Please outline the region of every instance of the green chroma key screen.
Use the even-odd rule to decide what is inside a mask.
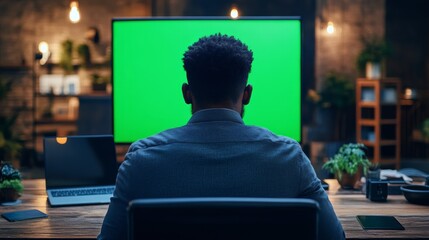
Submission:
[[[296,18],[254,18],[244,19],[210,18],[206,19],[186,18],[172,19],[144,18],[142,19],[116,19],[112,20],[113,84],[113,130],[115,143],[130,143],[168,129],[185,125],[191,116],[191,106],[184,103],[181,91],[182,84],[187,82],[182,60],[183,55],[187,48],[201,37],[218,33],[232,35],[248,45],[254,54],[254,60],[248,82],[253,85],[253,94],[250,103],[245,107],[244,122],[249,125],[255,125],[267,128],[276,134],[290,137],[298,141],[301,141],[301,21]]]

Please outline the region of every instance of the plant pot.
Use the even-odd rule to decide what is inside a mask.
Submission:
[[[4,188],[0,189],[0,203],[7,202],[13,202],[17,200],[21,195],[20,194],[16,189],[12,188]]]
[[[92,90],[95,91],[103,91],[105,92],[107,88],[107,84],[103,83],[93,83],[92,86]]]
[[[380,79],[381,77],[381,63],[377,62],[367,62],[366,65],[366,78],[369,79]]]
[[[352,175],[347,173],[342,173],[342,177],[340,180],[338,176],[336,176],[336,178],[340,185],[342,189],[350,190],[355,189],[358,184],[356,184],[360,181],[361,175],[362,174],[356,173]]]

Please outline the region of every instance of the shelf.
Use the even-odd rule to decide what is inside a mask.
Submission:
[[[34,107],[33,111],[34,125],[33,131],[34,145],[37,152],[43,152],[43,138],[46,136],[68,136],[78,133],[78,128],[82,127],[80,123],[88,120],[79,116],[82,104],[89,99],[106,99],[111,97],[111,88],[107,88],[109,91],[94,91],[91,85],[91,74],[97,74],[103,77],[111,76],[111,61],[95,62],[87,66],[80,65],[78,61],[73,61],[73,68],[69,74],[75,76],[68,76],[58,62],[53,63],[49,62],[44,65],[36,65],[33,88]],[[97,112],[106,111],[91,107],[88,111],[89,116],[96,115]],[[59,82],[55,81],[55,77],[61,78]],[[76,88],[70,88],[74,83]],[[43,86],[40,81],[45,81]],[[48,76],[50,75],[59,75],[57,76]]]
[[[361,107],[375,107],[376,105],[376,103],[372,101],[361,101],[360,104]]]
[[[361,86],[365,87],[370,86],[374,86],[375,84],[379,84],[380,82],[384,84],[392,85],[396,85],[399,81],[399,78],[390,78],[374,79],[358,78],[358,81],[360,81]]]
[[[84,94],[45,94],[37,93],[36,96],[39,97],[46,97],[63,98],[80,97],[97,96],[108,96],[112,95],[104,91],[98,91],[100,92],[95,91],[90,93]]]
[[[399,79],[392,78],[374,80],[364,79],[358,79],[356,86],[356,140],[362,143],[368,147],[368,156],[375,163],[383,164],[388,163],[394,163],[398,169],[400,165],[400,118],[401,114],[400,103],[401,85]]]
[[[379,143],[380,146],[395,146],[396,144],[396,140],[380,140]],[[364,140],[361,141],[361,142],[368,147],[374,147],[376,145],[374,141]]]
[[[372,101],[361,101],[360,106],[363,107],[374,107],[378,106],[376,102]],[[398,104],[396,103],[391,103],[382,102],[381,101],[380,106],[384,107],[382,106],[395,106]]]
[[[38,124],[75,124],[77,120],[78,119],[72,119],[58,118],[55,118],[51,119],[39,119],[35,120],[35,123]]]
[[[81,68],[84,69],[92,70],[97,69],[111,68],[111,62],[109,61],[105,62],[102,62],[92,63],[87,66],[84,66],[80,64],[76,63],[73,64],[73,71],[76,71]],[[48,63],[44,65],[41,65],[42,68],[47,69],[48,72],[52,71],[52,69],[62,68],[61,67],[59,63]]]
[[[377,123],[377,121],[373,119],[361,119],[359,124],[362,126],[373,126],[377,124],[390,125],[398,124],[396,119],[384,119],[380,120],[380,123]]]
[[[0,71],[3,72],[12,72],[23,71],[27,71],[31,70],[31,67],[29,66],[0,66]]]

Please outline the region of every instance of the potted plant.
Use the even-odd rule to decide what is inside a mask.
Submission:
[[[22,182],[21,175],[18,170],[14,168],[11,164],[5,163],[0,163],[0,203],[3,202],[10,202],[15,201],[20,197],[23,190],[23,186]]]
[[[390,50],[386,42],[378,38],[375,37],[368,40],[362,40],[364,46],[362,50],[358,56],[357,61],[358,70],[365,73],[366,78],[371,79],[379,79],[381,76],[381,72],[382,60],[390,54]]]
[[[66,74],[67,74],[73,71],[72,54],[73,56],[73,42],[70,40],[64,40],[66,41],[62,42],[62,48],[60,58],[60,65],[63,69]]]
[[[99,74],[95,73],[94,72],[91,76],[92,86],[92,90],[95,91],[106,91],[107,89],[107,85],[110,83],[110,79],[107,77],[100,76]]]
[[[16,135],[13,131],[13,126],[15,123],[19,113],[19,109],[14,109],[13,113],[3,114],[4,112],[0,112],[0,163],[4,161],[11,161],[16,160],[20,151],[22,147],[22,143],[20,139]],[[11,91],[12,85],[12,81],[5,81],[0,78],[0,108],[4,108],[3,102],[6,98],[7,94]]]
[[[350,78],[345,75],[334,72],[329,72],[323,80],[321,89],[318,91],[312,89],[308,91],[307,99],[317,106],[316,125],[323,125],[323,129],[334,133],[333,139],[327,139],[330,140],[341,141],[347,139],[346,135],[348,127],[345,126],[348,122],[347,117],[353,108],[355,99],[355,90],[353,82]],[[327,126],[326,123],[332,123],[331,126]],[[328,134],[322,134],[325,136]],[[320,130],[320,126],[318,126]],[[323,119],[328,118],[330,119]]]
[[[355,188],[355,183],[360,180],[361,174],[361,170],[366,175],[368,170],[372,163],[368,160],[364,151],[365,146],[360,143],[349,143],[341,146],[337,154],[336,154],[328,161],[324,163],[323,168],[334,174],[343,189],[351,189]]]
[[[89,46],[86,44],[81,44],[77,46],[77,51],[80,61],[81,65],[84,67],[88,67],[91,63],[91,58]]]
[[[424,141],[429,142],[429,118],[428,118],[424,120],[422,125],[421,130],[422,136]]]

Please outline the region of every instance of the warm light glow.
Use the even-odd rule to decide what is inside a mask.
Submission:
[[[327,25],[327,26],[326,30],[328,34],[333,34],[335,31],[334,23],[330,21],[329,21]]]
[[[50,52],[49,51],[49,46],[47,42],[41,41],[43,42],[40,42],[38,46],[39,52],[44,53]]]
[[[411,96],[412,94],[412,89],[408,88],[406,88],[405,91],[405,95],[407,96]]]
[[[58,144],[65,144],[67,141],[67,137],[56,137],[56,140]]]
[[[70,11],[69,16],[70,20],[72,23],[76,23],[79,22],[80,18],[80,15],[78,6],[78,2],[76,1],[71,1],[70,6]]]
[[[230,14],[231,18],[235,19],[238,18],[239,14],[237,8],[235,8],[235,7],[231,9]]]
[[[40,60],[40,64],[42,65],[46,64],[49,58],[51,53],[50,54],[49,46],[47,42],[42,41],[42,42],[39,43],[38,48],[39,52],[42,53],[42,58]]]

